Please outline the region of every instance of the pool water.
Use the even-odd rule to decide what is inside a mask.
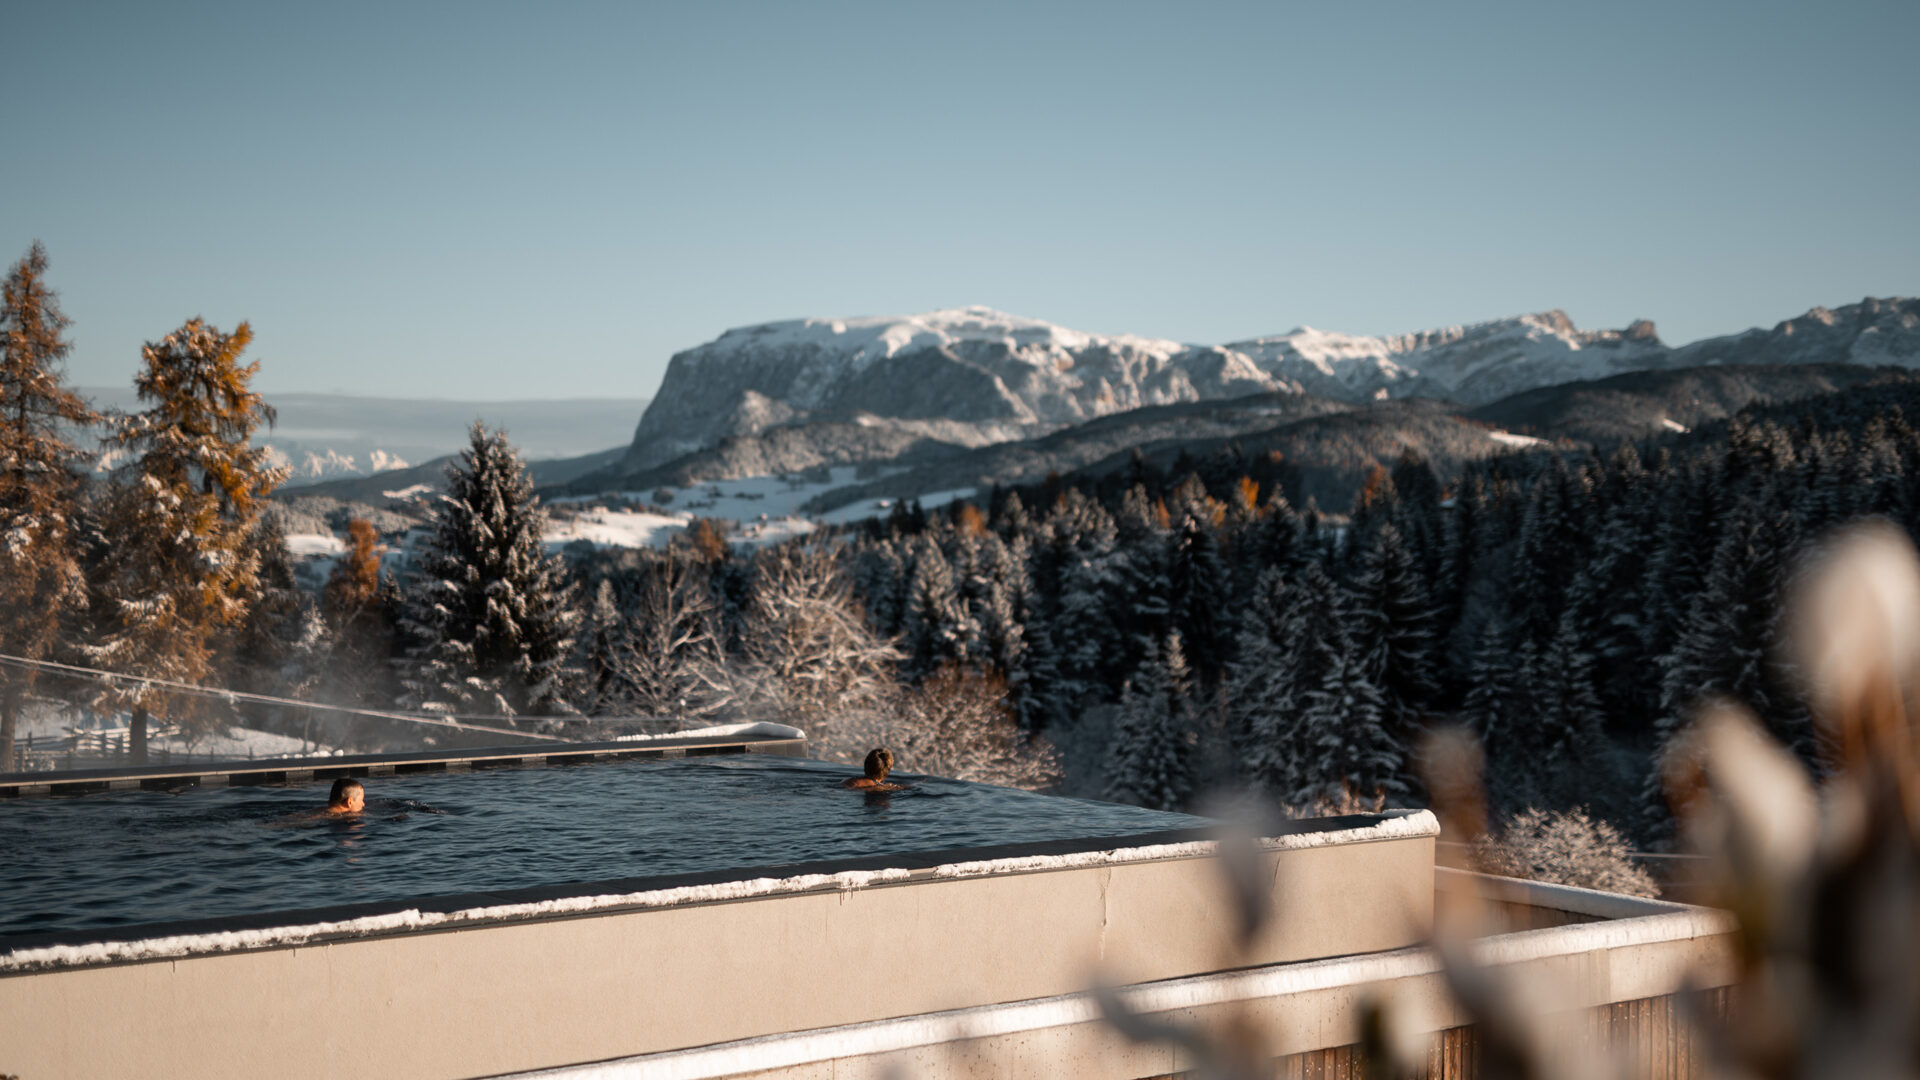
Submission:
[[[936,850],[1151,832],[1206,824],[1189,816],[941,779],[894,776],[915,786],[885,797],[841,789],[838,781],[858,773],[846,767],[799,759],[746,755],[690,761],[643,760],[454,773],[427,773],[366,779],[368,811],[351,820],[301,816],[324,805],[329,784],[120,792],[62,799],[36,798],[0,802],[0,935],[48,933],[445,895]]]

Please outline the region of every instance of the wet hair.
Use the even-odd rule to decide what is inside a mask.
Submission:
[[[334,780],[329,797],[329,806],[337,807],[347,805],[349,792],[356,790],[364,791],[364,787],[359,780],[347,776]]]
[[[878,747],[869,752],[865,759],[864,770],[866,778],[877,782],[885,779],[893,766],[893,755],[886,747]]]

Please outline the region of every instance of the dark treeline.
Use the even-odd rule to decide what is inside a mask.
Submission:
[[[931,514],[909,503],[851,543],[848,556],[874,628],[902,641],[908,677],[956,662],[1004,671],[1020,719],[1073,754],[1099,753],[1111,796],[1154,805],[1181,807],[1212,786],[1247,783],[1300,810],[1418,799],[1414,756],[1422,731],[1438,723],[1464,723],[1483,739],[1495,801],[1501,808],[1586,806],[1657,836],[1666,818],[1655,775],[1658,753],[1699,702],[1719,694],[1749,703],[1777,735],[1816,764],[1818,751],[1801,690],[1780,656],[1784,587],[1807,546],[1843,522],[1878,514],[1913,531],[1919,439],[1906,421],[1920,394],[1899,385],[1855,390],[1783,406],[1753,408],[1727,422],[1653,446],[1625,445],[1604,456],[1541,451],[1495,459],[1443,480],[1416,459],[1376,472],[1344,518],[1289,505],[1278,461],[1245,462],[1230,450],[1162,473],[1146,462],[1082,489],[1053,481]],[[1110,716],[1104,738],[1082,720]]]

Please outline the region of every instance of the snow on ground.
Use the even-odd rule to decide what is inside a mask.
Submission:
[[[178,756],[229,758],[262,758],[337,755],[346,751],[325,747],[298,737],[233,726],[220,733],[201,736],[191,743],[177,734],[169,734],[150,740],[150,754],[166,753]]]
[[[1688,427],[1670,418],[1663,418],[1661,422],[1663,427],[1668,430],[1679,433],[1686,433],[1690,431]]]
[[[889,514],[895,501],[891,499],[877,499],[853,503],[821,515],[820,521],[830,524],[846,524],[864,519]],[[931,493],[916,497],[923,509],[930,510],[955,502],[974,499],[976,488],[963,488]]]
[[[625,492],[609,496],[562,496],[548,501],[549,520],[543,542],[550,552],[581,542],[600,549],[665,547],[697,517],[735,523],[727,538],[730,543],[756,545],[777,543],[814,532],[823,525],[845,524],[890,513],[894,499],[864,500],[815,517],[801,516],[799,508],[821,493],[874,477],[848,465],[799,475],[753,477],[700,483],[683,488]],[[290,551],[298,561],[303,582],[314,588],[321,584],[346,548],[342,538],[320,534],[300,534],[287,537]],[[921,495],[920,502],[928,510],[975,496],[973,487]],[[402,544],[383,546],[382,558],[389,570],[425,537],[417,528]],[[384,493],[391,498],[420,500],[435,489],[425,484]]]
[[[585,540],[597,548],[624,548],[661,547],[688,525],[688,515],[665,516],[642,511],[601,508],[590,508],[571,515],[550,517],[543,541],[550,550]]]
[[[33,750],[63,755],[70,743],[74,753],[90,758],[126,746],[128,723],[126,715],[98,715],[43,699],[29,699],[21,711],[18,734],[24,750],[31,739]],[[239,759],[302,756],[329,756],[345,752],[291,736],[242,727],[228,727],[190,741],[163,723],[156,723],[150,733],[149,750],[156,760],[172,758],[218,758]]]
[[[545,538],[550,549],[583,540],[601,547],[662,547],[696,516],[735,522],[739,528],[728,537],[731,542],[753,544],[775,543],[813,532],[822,525],[840,525],[890,513],[894,499],[863,500],[812,518],[800,516],[799,508],[817,495],[864,479],[853,466],[839,466],[807,476],[761,476],[705,482],[679,489],[625,492],[617,497],[637,503],[658,504],[662,493],[670,497],[670,516],[635,510],[583,508],[572,521],[561,520],[570,507],[599,498],[567,495],[551,501],[555,514]],[[919,497],[923,507],[930,509],[975,496],[975,488],[939,492]]]
[[[288,551],[296,558],[308,558],[328,556],[339,556],[345,552],[344,540],[330,534],[291,534],[286,537]]]
[[[819,494],[857,481],[859,471],[850,465],[809,474],[811,480],[798,476],[759,476],[699,483],[683,488],[670,489],[671,508],[704,517],[746,522],[797,515],[799,507]],[[619,497],[630,501],[657,503],[656,493],[661,490],[621,492]],[[594,500],[597,496],[562,496],[549,502],[555,507]]]
[[[1547,440],[1535,437],[1516,434],[1503,431],[1496,431],[1488,433],[1491,439],[1505,445],[1520,447],[1551,446]]]

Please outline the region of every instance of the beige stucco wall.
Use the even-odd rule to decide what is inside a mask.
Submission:
[[[284,1078],[359,1075],[458,1077],[581,1062],[749,1037],[1078,991],[1095,975],[1128,984],[1241,966],[1400,948],[1422,939],[1431,920],[1433,839],[1427,836],[1264,853],[1274,883],[1268,927],[1247,951],[1235,946],[1233,905],[1213,860],[1188,858],[872,887],[363,939],[244,953],[0,977],[0,1071],[25,1078],[165,1074]]]

